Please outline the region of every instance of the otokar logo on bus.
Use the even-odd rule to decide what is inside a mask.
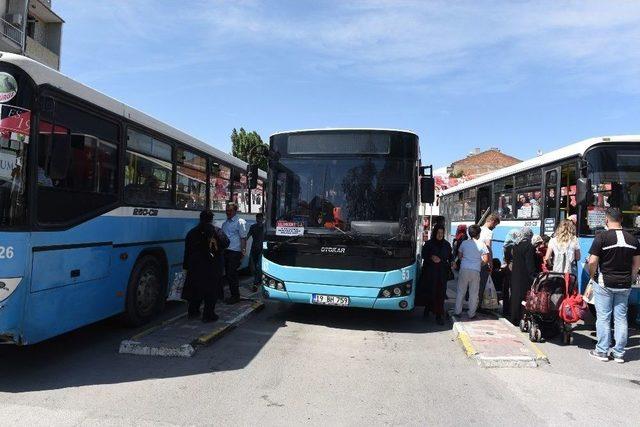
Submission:
[[[0,103],[4,103],[9,101],[16,95],[18,90],[18,86],[17,82],[13,76],[5,72],[0,72]]]
[[[344,247],[321,247],[321,253],[326,253],[341,254],[345,254],[346,252],[346,248]]]

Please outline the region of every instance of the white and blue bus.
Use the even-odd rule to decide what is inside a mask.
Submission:
[[[171,280],[181,269],[184,235],[197,221],[199,211],[208,207],[218,212],[216,219],[224,220],[224,208],[229,201],[237,201],[244,216],[262,210],[264,195],[259,184],[256,190],[248,191],[245,163],[155,119],[83,85],[37,62],[18,55],[0,53],[0,343],[31,344],[120,313],[136,326],[147,321],[163,308]]]
[[[454,236],[457,225],[477,223],[488,211],[496,211],[501,217],[500,225],[494,230],[493,253],[497,256],[503,253],[502,245],[509,229],[525,226],[529,226],[538,234],[552,235],[559,221],[575,215],[583,260],[578,265],[579,284],[582,291],[588,282],[588,272],[584,270],[584,262],[595,234],[604,228],[604,213],[607,207],[617,207],[622,211],[624,218],[623,227],[640,238],[640,135],[628,135],[591,138],[474,179],[442,192],[439,199],[440,211],[448,223],[450,234]],[[629,303],[637,306],[640,301],[640,290],[634,289]]]
[[[266,233],[263,261],[263,292],[265,297],[288,302],[395,310],[411,310],[414,305],[414,291],[420,263],[421,229],[418,214],[421,197],[426,201],[433,196],[433,179],[420,179],[419,143],[417,134],[405,131],[370,129],[328,129],[292,131],[274,134],[270,138],[270,161],[267,186]]]

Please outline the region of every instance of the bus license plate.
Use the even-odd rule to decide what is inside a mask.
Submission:
[[[326,295],[312,294],[312,303],[315,304],[325,305],[342,306],[348,306],[350,302],[349,297],[337,296]]]

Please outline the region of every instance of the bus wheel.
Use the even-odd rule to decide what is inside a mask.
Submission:
[[[162,294],[162,268],[157,258],[151,255],[145,255],[137,261],[132,271],[127,288],[127,292],[125,316],[126,322],[133,326],[139,326],[149,321],[159,310],[162,306],[164,298]]]

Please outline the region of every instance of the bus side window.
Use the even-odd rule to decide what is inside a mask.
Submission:
[[[140,206],[163,207],[173,207],[172,196],[172,148],[170,144],[158,140],[151,136],[133,129],[128,129],[128,137],[126,157],[126,166],[124,196],[127,203]]]
[[[38,147],[37,178],[38,187],[37,196],[37,219],[40,224],[47,225],[66,224],[87,216],[115,203],[117,199],[117,146],[119,133],[117,124],[57,100],[52,115],[44,112],[40,123]]]

